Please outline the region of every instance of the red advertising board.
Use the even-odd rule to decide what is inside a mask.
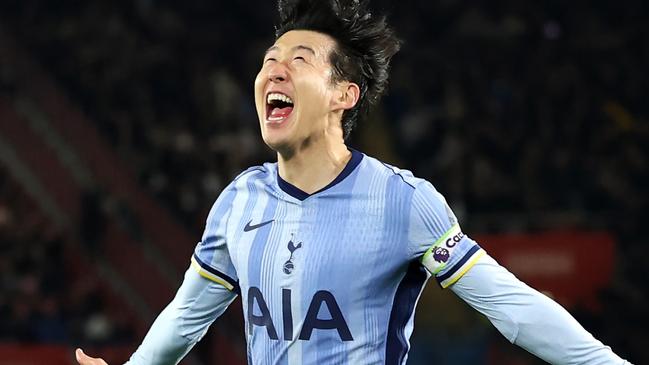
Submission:
[[[549,294],[565,306],[570,307],[579,304],[594,310],[598,309],[597,294],[599,290],[609,285],[612,277],[615,260],[615,241],[609,233],[601,232],[561,231],[530,234],[477,235],[475,238],[488,253],[522,280],[537,289]]]

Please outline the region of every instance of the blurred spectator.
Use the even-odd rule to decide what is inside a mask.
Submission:
[[[68,342],[106,344],[127,341],[133,338],[133,329],[117,316],[115,321],[120,326],[113,326],[114,319],[107,316],[96,280],[80,281],[66,271],[65,246],[65,239],[59,231],[45,222],[19,186],[4,177],[0,181],[0,341],[19,341],[33,343],[59,343],[64,344]],[[7,172],[0,168],[0,176],[7,177]]]
[[[92,188],[88,188],[83,191],[81,199],[81,220],[79,224],[80,230],[80,237],[83,243],[91,254],[95,254],[100,253],[99,245],[105,232],[106,219],[103,210],[103,195],[98,189]]]

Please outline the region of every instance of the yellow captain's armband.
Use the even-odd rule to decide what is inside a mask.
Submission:
[[[452,256],[452,255],[458,244],[464,236],[459,225],[460,224],[455,224],[430,247],[422,257],[421,262],[427,268],[431,274],[435,275],[445,269]]]

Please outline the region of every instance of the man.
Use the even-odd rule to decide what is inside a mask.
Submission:
[[[358,118],[379,99],[386,86],[390,59],[399,50],[399,42],[383,18],[375,18],[368,12],[365,1],[339,1],[305,0],[279,3],[280,19],[276,41],[267,51],[255,83],[255,99],[263,139],[277,154],[277,163],[254,167],[242,173],[220,194],[209,215],[202,241],[198,244],[183,283],[173,301],[162,312],[128,364],[174,364],[180,361],[235,298],[242,294],[249,364],[402,364],[406,363],[415,305],[427,279],[432,276],[486,316],[508,340],[553,364],[625,364],[623,360],[585,331],[560,305],[522,283],[487,255],[477,243],[462,233],[456,218],[440,193],[428,182],[346,147],[345,140]],[[77,350],[79,364],[106,364]]]

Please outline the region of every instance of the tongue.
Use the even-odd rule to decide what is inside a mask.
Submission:
[[[282,108],[276,107],[271,110],[270,117],[277,118],[285,118],[292,112],[293,108],[292,106]]]

